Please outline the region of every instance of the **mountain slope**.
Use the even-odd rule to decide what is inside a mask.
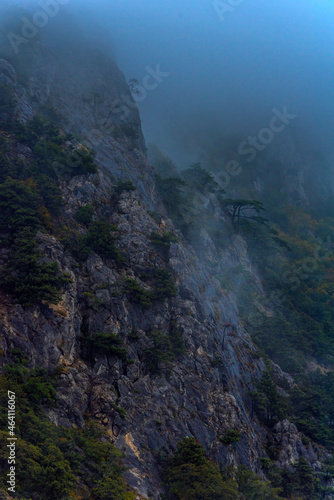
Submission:
[[[26,268],[10,271],[11,259],[17,259],[13,242],[9,239],[17,213],[13,207],[14,219],[2,221],[1,268],[11,275],[1,288],[1,351],[3,364],[15,360],[18,352],[24,352],[30,368],[42,367],[49,371],[60,368],[61,373],[57,388],[57,406],[50,407],[41,399],[49,420],[58,426],[83,428],[88,418],[100,424],[109,438],[125,455],[127,483],[143,496],[157,498],[162,491],[159,458],[176,450],[179,439],[192,435],[202,444],[209,456],[223,468],[241,464],[263,475],[261,459],[268,456],[268,448],[274,441],[277,463],[283,468],[303,456],[319,471],[323,452],[305,441],[294,425],[285,420],[272,427],[262,424],[255,412],[251,395],[265,370],[265,364],[242,323],[235,296],[217,278],[217,268],[240,263],[252,273],[252,267],[244,239],[239,235],[227,235],[229,248],[223,263],[210,237],[206,235],[205,259],[184,237],[169,219],[156,188],[154,170],[148,165],[138,112],[124,78],[113,62],[85,47],[64,52],[51,50],[40,41],[34,47],[24,81],[18,84],[19,60],[16,69],[5,59],[0,61],[0,82],[10,106],[1,108],[1,144],[4,157],[14,168],[10,175],[18,181],[5,189],[23,189],[26,197],[36,195],[37,226],[24,219],[36,236],[39,254],[37,264],[56,262],[58,281],[52,281],[50,295],[37,294],[36,288],[24,294],[17,283],[17,275],[26,278]],[[129,116],[123,121],[116,109],[125,95],[131,103]],[[63,202],[56,208],[46,206],[50,188],[60,193]],[[283,388],[294,382],[275,365],[275,382]],[[240,436],[231,444],[223,437],[235,430]],[[51,120],[61,129],[59,133],[45,125]],[[44,115],[44,121],[30,121],[39,114]],[[14,234],[16,245],[22,235]],[[59,275],[67,279],[60,284]]]

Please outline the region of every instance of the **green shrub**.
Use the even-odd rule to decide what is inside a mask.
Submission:
[[[153,347],[146,349],[145,353],[146,365],[149,371],[153,374],[161,374],[161,363],[164,363],[174,361],[175,357],[172,348],[171,340],[169,336],[159,331],[150,333],[150,338],[153,344]]]
[[[80,223],[87,225],[88,225],[92,222],[94,214],[94,209],[92,205],[91,204],[87,204],[79,208],[75,214],[75,220]]]
[[[161,374],[161,364],[163,363],[167,364],[174,362],[185,354],[186,350],[182,337],[182,333],[174,322],[172,322],[169,334],[164,334],[160,331],[152,332],[149,336],[153,344],[151,348],[145,350],[146,365],[149,371],[153,374]]]
[[[53,263],[35,263],[31,266],[30,271],[20,271],[15,275],[7,275],[4,279],[4,285],[8,291],[16,295],[22,305],[28,307],[38,303],[43,303],[47,305],[59,303],[61,299],[63,286],[71,282],[69,275],[61,274],[57,264]]]
[[[171,298],[177,296],[177,290],[173,276],[171,272],[164,268],[160,268],[155,270],[155,284],[153,293],[151,294],[152,300],[161,300],[165,298]]]
[[[279,487],[277,488],[269,482],[262,479],[256,474],[252,471],[243,466],[239,466],[237,470],[234,474],[235,479],[238,485],[239,497],[246,500],[262,500],[266,499],[271,500],[278,500],[282,498],[281,493],[281,488]],[[308,498],[304,500],[309,500]]]
[[[115,127],[113,128],[112,133],[113,138],[116,139],[123,138],[124,136],[132,140],[133,141],[137,140],[139,137],[138,133],[135,128],[127,125],[120,125],[122,126]]]
[[[8,178],[0,185],[0,227],[7,235],[5,243],[12,248],[12,254],[6,269],[2,270],[3,285],[9,293],[14,293],[23,305],[27,306],[42,302],[49,304],[58,302],[61,298],[61,291],[64,285],[70,282],[69,277],[61,273],[56,263],[42,261],[42,254],[38,251],[35,236],[38,229],[42,229],[42,225],[50,225],[49,219],[48,208],[55,213],[59,210],[61,203],[60,193],[56,185],[45,175],[41,175],[37,181],[30,179],[26,181]]]
[[[54,215],[59,215],[63,206],[62,195],[60,190],[55,182],[48,176],[44,174],[42,174],[35,177],[35,181],[37,185],[37,190],[39,194],[43,200],[43,206]]]
[[[61,193],[55,181],[59,174],[70,173],[70,175],[95,172],[96,168],[92,155],[88,151],[72,149],[65,144],[66,139],[55,126],[36,116],[25,125],[17,121],[11,122],[9,129],[13,137],[7,141],[0,141],[1,152],[0,157],[0,230],[3,234],[3,244],[11,249],[11,254],[6,268],[1,271],[3,285],[8,293],[13,293],[24,306],[40,303],[50,304],[60,302],[62,287],[70,282],[69,277],[61,273],[56,263],[44,261],[35,241],[37,230],[51,230],[55,227],[51,215],[59,215],[62,207]],[[78,253],[97,251],[106,256],[121,260],[120,252],[113,245],[113,239],[106,227],[99,226],[95,229],[94,225],[83,240],[76,241]],[[23,161],[9,161],[5,153],[9,146],[10,141],[23,143],[33,149],[33,156],[27,164]]]
[[[303,500],[317,500],[326,497],[326,493],[328,494],[332,493],[332,489],[321,485],[320,478],[323,474],[318,479],[316,473],[304,457],[300,457],[289,470],[280,468],[275,465],[275,461],[265,458],[261,459],[261,463],[264,471],[271,484],[279,494],[279,498],[297,498]],[[250,480],[243,480],[251,475],[249,470],[246,474],[245,469],[239,468],[238,475],[238,479],[241,479],[241,485],[244,487],[239,491],[245,491],[248,483],[248,489],[250,485]],[[325,465],[324,472],[328,479],[334,475],[330,465],[327,469]]]
[[[126,410],[124,408],[117,406],[116,409],[123,420],[124,419],[126,418]]]
[[[231,430],[227,430],[224,435],[219,438],[221,442],[227,445],[240,441],[241,436],[241,432],[237,430],[235,430],[229,429]]]
[[[3,285],[8,292],[14,294],[23,306],[30,306],[36,303],[54,304],[58,303],[61,299],[62,290],[65,285],[72,282],[68,274],[61,273],[57,263],[55,262],[43,262],[41,253],[37,249],[37,244],[33,238],[35,233],[27,228],[15,237],[13,243],[14,249],[13,256],[6,268],[2,272]]]
[[[162,216],[158,213],[154,211],[149,211],[147,212],[157,224],[160,224]],[[158,234],[160,233],[155,233]],[[152,233],[151,234],[152,236]]]
[[[169,494],[168,498],[175,500],[234,500],[238,497],[237,484],[232,480],[223,481],[221,474],[217,465],[206,457],[203,447],[193,438],[188,437],[181,440],[174,455],[168,459],[164,472],[164,482]]]
[[[7,379],[13,381],[13,385],[19,385],[25,396],[33,407],[43,404],[47,406],[56,406],[56,392],[55,388],[59,377],[59,372],[48,373],[45,369],[39,367],[31,370],[26,366],[27,362],[26,357],[23,363],[18,361],[4,365],[3,372]]]
[[[97,172],[97,167],[94,160],[92,154],[85,150],[75,150],[67,161],[67,165],[72,172],[72,175],[76,175],[93,174]]]
[[[30,370],[27,366],[26,356],[13,349],[12,354],[17,360],[24,359],[23,364],[17,361],[4,367],[4,372],[0,377],[0,401],[7,401],[7,390],[15,392],[16,398],[16,427],[17,445],[16,464],[17,494],[18,498],[32,498],[36,500],[67,500],[72,497],[79,498],[82,485],[92,492],[98,491],[96,498],[114,498],[118,500],[128,500],[133,497],[122,476],[125,471],[122,453],[108,441],[108,436],[104,435],[97,425],[89,422],[81,429],[75,428],[67,428],[51,423],[44,412],[41,405],[51,407],[57,404],[55,390],[60,372],[48,374],[40,368]],[[0,488],[7,489],[8,455],[4,446],[0,451]],[[7,442],[8,410],[7,406],[2,406],[0,414],[0,437],[3,442]],[[109,488],[107,497],[99,496],[107,483]]]
[[[124,284],[124,290],[129,296],[130,301],[137,304],[141,305],[145,309],[149,309],[152,305],[150,297],[150,293],[147,291],[134,279],[127,277]]]
[[[167,178],[177,174],[177,167],[170,158],[164,155],[164,154],[159,148],[156,144],[149,143],[148,146],[148,159],[150,164],[161,178]]]
[[[110,472],[105,474],[104,478],[98,482],[97,486],[93,489],[92,496],[93,500],[133,500],[137,497],[136,494],[128,490],[126,486],[126,481],[117,474]]]
[[[135,190],[136,190],[136,188],[134,184],[133,184],[131,180],[124,180],[126,181],[121,180],[117,182],[113,188],[113,192],[118,196],[119,196],[124,192],[131,192]]]
[[[30,162],[26,169],[26,176],[33,176],[45,174],[52,178],[58,178],[67,175],[71,177],[77,175],[92,174],[96,173],[97,169],[92,153],[83,148],[75,150],[66,143],[67,139],[54,124],[46,121],[39,116],[35,116],[26,126],[18,121],[12,122],[10,128],[17,141],[28,146],[33,149],[34,157]]]
[[[94,293],[86,291],[86,292],[83,293],[83,295],[87,300],[88,307],[91,307],[94,311],[98,311],[99,310],[101,306],[105,305],[105,301],[102,300],[97,297]]]
[[[85,335],[81,336],[81,339],[84,344],[85,345],[90,356],[96,354],[96,353],[110,355],[115,355],[121,359],[126,361],[127,355],[126,349],[122,347],[123,342],[119,335],[114,333],[92,333],[94,334]]]
[[[111,134],[114,139],[118,139],[122,137],[122,134],[119,128],[118,127],[114,127],[111,132]]]
[[[165,248],[170,248],[170,244],[172,243],[176,243],[179,241],[177,236],[172,232],[169,232],[161,234],[156,232],[152,232],[150,238],[153,244],[158,247]]]
[[[128,336],[128,339],[132,341],[136,341],[140,339],[140,335],[135,331],[131,331]]]
[[[156,232],[152,232],[150,236],[150,237],[152,244],[162,251],[163,257],[168,258],[169,251],[171,243],[176,243],[179,241],[177,237],[173,232],[169,232],[161,234]]]
[[[266,369],[262,374],[260,381],[256,383],[257,390],[252,393],[254,407],[260,419],[265,423],[272,426],[279,421],[285,419],[288,411],[288,403],[287,398],[283,396],[278,392],[277,387],[272,378],[271,373]]]
[[[58,129],[52,124],[44,121],[41,117],[36,116],[26,124],[19,121],[13,121],[10,126],[11,132],[15,135],[15,139],[19,142],[28,146],[34,150],[36,159],[48,161],[48,153],[53,156],[55,149],[58,155],[63,153],[59,146],[63,144],[63,140]]]
[[[177,177],[172,177],[163,179],[157,175],[156,178],[156,184],[157,190],[161,197],[164,205],[169,215],[172,219],[175,224],[179,227],[182,222],[184,221],[183,217],[185,209],[189,208],[184,192],[186,184],[181,178]]]
[[[168,491],[168,500],[234,500],[238,499],[249,500],[278,500],[282,498],[298,498],[287,494],[281,497],[282,488],[262,479],[258,475],[241,465],[236,469],[231,467],[221,471],[215,463],[208,459],[202,446],[193,438],[188,437],[181,440],[173,456],[164,461],[163,479]],[[316,497],[306,495],[299,497],[303,500],[310,500]]]
[[[85,259],[93,252],[95,252],[103,258],[115,260],[116,264],[120,264],[125,260],[119,249],[114,244],[117,238],[116,236],[111,234],[113,232],[117,232],[118,230],[116,226],[111,225],[107,222],[100,219],[99,221],[93,222],[88,229],[87,233],[83,236],[79,238],[79,248],[78,250],[80,258]]]
[[[230,219],[234,229],[239,230],[243,222],[245,225],[245,231],[247,234],[247,230],[252,231],[253,229],[252,225],[248,224],[250,220],[263,224],[266,224],[267,220],[258,214],[263,212],[265,208],[261,202],[257,200],[232,199],[219,197],[220,204],[223,211],[228,215]]]
[[[42,204],[42,198],[38,193],[34,185],[30,186],[27,182],[20,181],[12,178],[7,178],[0,186],[0,229],[7,231],[11,235],[11,239],[24,228],[30,228],[35,231],[41,227],[41,221],[39,217],[38,209]]]

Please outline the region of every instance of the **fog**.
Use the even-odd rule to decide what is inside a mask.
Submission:
[[[118,64],[128,79],[135,78],[141,84],[151,81],[147,75],[158,67],[162,72],[157,85],[150,85],[148,90],[137,97],[146,141],[158,143],[165,152],[182,165],[201,158],[207,149],[221,144],[231,150],[250,134],[255,135],[271,121],[274,108],[281,111],[285,108],[296,117],[291,127],[305,145],[330,151],[333,142],[334,90],[333,50],[334,46],[334,6],[332,0],[315,1],[311,0],[230,0],[223,1],[201,0],[126,0],[98,0],[93,2],[86,0],[63,0],[60,8],[69,11],[92,44],[115,56]],[[40,10],[39,4],[22,0],[19,4]],[[6,2],[11,6],[19,2]]]

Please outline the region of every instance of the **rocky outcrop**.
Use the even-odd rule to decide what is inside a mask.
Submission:
[[[313,448],[309,443],[303,442],[302,436],[298,431],[295,425],[287,420],[283,420],[282,422],[277,423],[273,430],[274,444],[275,449],[280,451],[277,458],[277,465],[287,467],[285,466],[294,464],[297,461],[299,457],[304,457],[311,463],[312,463],[315,470],[321,471],[322,467],[320,462],[318,460]]]

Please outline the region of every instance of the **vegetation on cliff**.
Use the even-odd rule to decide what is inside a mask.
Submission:
[[[286,469],[277,468],[278,448],[271,440],[274,426],[286,418],[298,426],[306,449],[311,441],[321,446],[322,454],[334,451],[334,395],[333,359],[334,319],[333,256],[334,220],[329,205],[319,203],[316,209],[289,205],[284,194],[264,193],[261,198],[253,188],[250,171],[229,193],[223,192],[214,174],[197,162],[179,173],[174,163],[156,151],[156,187],[164,206],[176,229],[161,229],[165,223],[159,215],[152,212],[147,234],[118,242],[131,224],[131,212],[116,212],[120,205],[131,199],[131,208],[143,202],[130,197],[136,186],[122,174],[134,160],[133,151],[139,144],[139,131],[129,124],[115,125],[111,134],[114,140],[127,139],[115,156],[122,178],[117,183],[111,174],[101,200],[79,196],[66,214],[62,195],[78,175],[96,187],[104,176],[97,169],[93,152],[54,124],[62,120],[56,109],[47,105],[38,108],[47,118],[36,116],[24,124],[13,119],[17,97],[9,85],[0,84],[0,278],[4,301],[33,315],[59,304],[72,279],[63,269],[78,275],[71,314],[78,319],[72,348],[92,379],[98,371],[100,385],[107,381],[117,401],[128,389],[129,372],[134,364],[133,386],[138,381],[151,390],[157,380],[163,393],[175,371],[180,386],[165,399],[175,400],[189,389],[181,375],[183,361],[190,379],[196,371],[196,398],[202,399],[202,380],[213,382],[214,371],[222,392],[229,389],[224,377],[223,357],[218,346],[205,365],[196,357],[207,355],[189,326],[202,321],[201,302],[192,300],[190,287],[182,291],[180,276],[169,260],[178,243],[178,251],[198,256],[204,275],[207,271],[214,284],[205,298],[211,307],[211,296],[228,291],[235,294],[241,321],[258,347],[257,357],[265,361],[266,370],[252,370],[257,376],[242,383],[245,396],[244,414],[256,422],[254,428],[267,435],[258,441],[266,458],[257,459],[258,475],[243,466],[225,468],[209,459],[201,445],[193,437],[181,439],[174,454],[157,459],[156,478],[161,471],[163,496],[168,500],[261,499],[318,500],[333,490],[323,486],[334,474],[332,459],[315,472],[303,455]],[[8,352],[0,379],[1,400],[5,401],[9,389],[17,394],[18,476],[18,493],[22,499],[45,500],[68,500],[78,498],[129,500],[136,498],[124,479],[124,455],[110,442],[110,436],[89,419],[97,412],[87,414],[84,424],[65,427],[59,424],[61,400],[56,397],[61,373],[40,368],[18,348]],[[216,446],[230,457],[237,448],[244,446],[245,430],[222,425],[212,441],[212,453]],[[122,403],[111,403],[107,419],[124,422],[124,428],[112,428],[113,438],[125,435],[126,425],[142,410],[129,411],[131,397],[125,396]],[[147,254],[133,267],[127,244],[146,246]],[[247,270],[242,264],[231,265],[239,243],[245,251],[240,261],[250,260]],[[0,433],[4,443],[7,436],[6,402],[0,416]],[[0,452],[1,487],[6,488],[6,452]],[[277,376],[272,361],[294,376],[294,383],[285,375]],[[174,442],[192,427],[181,420]],[[157,454],[155,435],[150,445],[137,453]],[[175,403],[171,410],[175,420],[186,407]],[[97,283],[90,283],[89,266],[96,267]],[[146,224],[146,208],[142,209],[136,225]],[[63,258],[56,261],[57,245],[64,247]],[[59,310],[56,320],[61,324],[68,311]],[[195,316],[195,307],[200,310],[193,323],[185,322],[186,316]],[[205,318],[204,326],[217,317],[213,306],[212,315]],[[191,342],[195,346],[186,361],[187,349]],[[107,274],[108,283],[101,283],[100,273]],[[205,379],[203,366],[208,367],[210,378]],[[96,96],[86,103],[96,107]],[[173,447],[166,438],[163,449]],[[144,175],[140,179],[141,189],[147,180]],[[191,418],[203,417],[195,410]],[[24,83],[23,65],[19,80]],[[70,414],[66,422],[77,421]],[[205,415],[201,423],[209,428]],[[152,219],[160,225],[152,229]],[[177,302],[182,292],[186,300]],[[208,345],[216,340],[208,335]],[[130,447],[137,459],[136,446]],[[104,314],[109,308],[114,316]],[[174,427],[172,416],[168,425]]]
[[[16,398],[16,417],[17,457],[16,469],[17,473],[17,493],[20,499],[51,500],[65,500],[81,498],[88,493],[93,500],[106,500],[112,498],[116,500],[130,500],[136,497],[128,488],[122,476],[125,470],[122,453],[112,444],[102,430],[92,422],[87,421],[85,427],[69,429],[51,422],[44,411],[57,406],[56,388],[61,372],[48,373],[41,368],[31,369],[28,366],[29,359],[18,349],[11,352],[12,362],[6,365],[0,379],[0,393],[2,405],[0,417],[0,432],[2,443],[7,442],[8,432],[7,428],[8,424],[6,407],[8,390],[15,392]],[[8,453],[3,446],[0,453],[0,487],[7,490]]]

